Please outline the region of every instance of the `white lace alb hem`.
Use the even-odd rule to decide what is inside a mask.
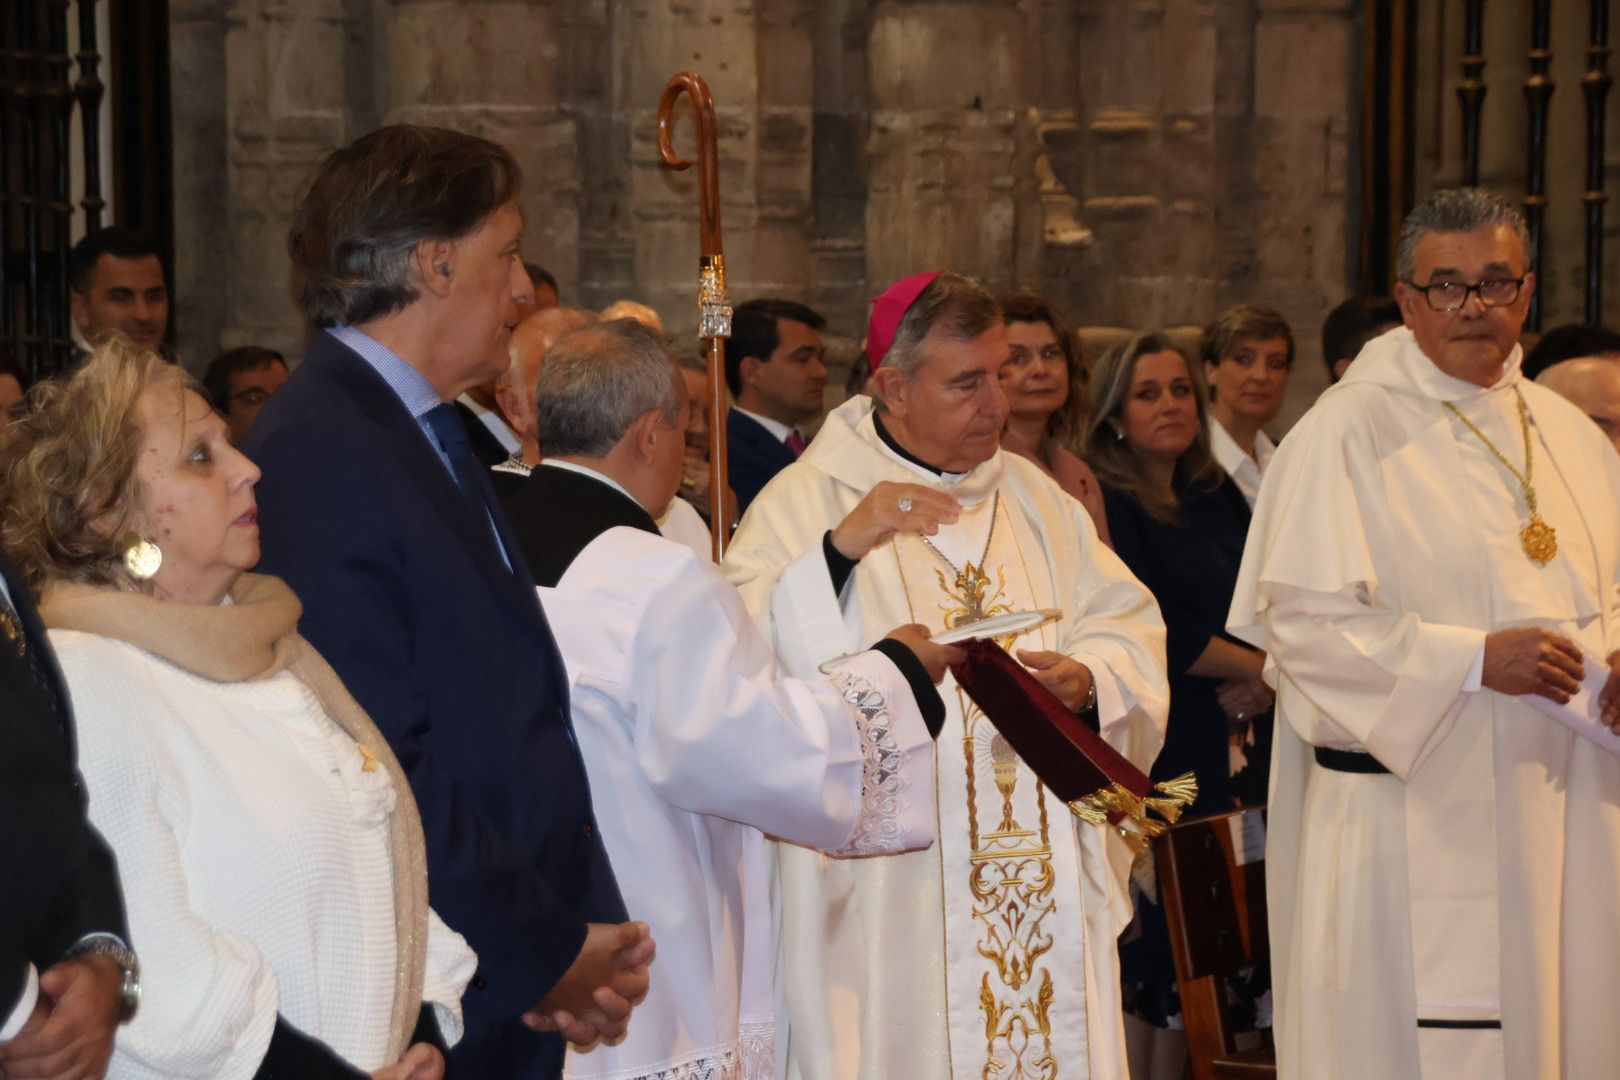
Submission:
[[[738,1041],[724,1046],[708,1048],[681,1059],[610,1073],[584,1073],[571,1067],[567,1071],[568,1080],[775,1080],[775,1050],[774,1023],[771,1019],[745,1020],[739,1025]],[[570,1066],[580,1059],[572,1057]]]

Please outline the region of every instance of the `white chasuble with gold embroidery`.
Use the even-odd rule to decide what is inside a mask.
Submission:
[[[948,675],[940,690],[947,706],[932,792],[916,786],[895,791],[899,801],[935,800],[939,841],[931,850],[859,859],[830,858],[786,844],[777,844],[783,962],[778,1036],[788,1080],[995,1078],[1001,1080],[1114,1080],[1124,1075],[1115,938],[1131,915],[1124,880],[1130,855],[1111,833],[1079,821],[1049,793]],[[1060,650],[1095,674],[1103,736],[1145,771],[1162,743],[1167,703],[1162,624],[1151,596],[1097,538],[1084,509],[1029,463],[1000,453],[963,477],[937,476],[896,456],[876,435],[867,398],[836,409],[804,457],[773,480],[750,508],[724,564],[789,670],[802,676],[829,659],[864,647],[897,625],[919,621],[938,631],[969,618],[1035,608],[1059,608],[1062,619],[1002,642],[1007,648]],[[835,594],[821,538],[883,479],[936,485],[960,499],[962,516],[928,540],[906,535],[869,553]]]

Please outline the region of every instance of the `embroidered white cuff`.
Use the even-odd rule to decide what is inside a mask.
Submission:
[[[856,826],[846,844],[830,854],[852,856],[883,854],[927,847],[934,839],[932,739],[898,669],[881,653],[869,652],[850,659],[832,677],[832,682],[851,709],[862,757],[861,805]]]

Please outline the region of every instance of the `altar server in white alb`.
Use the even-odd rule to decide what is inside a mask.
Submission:
[[[1267,864],[1280,1076],[1313,1080],[1611,1080],[1620,1073],[1620,759],[1541,710],[1568,699],[1589,662],[1607,724],[1620,722],[1612,663],[1620,637],[1620,460],[1599,429],[1567,401],[1521,377],[1518,338],[1534,288],[1523,217],[1500,197],[1478,190],[1440,191],[1411,212],[1402,231],[1395,291],[1406,324],[1373,340],[1281,445],[1259,496],[1229,628],[1267,652],[1279,697]]]
[[[999,449],[1007,408],[997,376],[1010,351],[998,306],[978,283],[948,272],[905,278],[876,301],[868,331],[874,398],[858,396],[832,412],[803,457],[773,478],[747,512],[726,559],[726,568],[791,670],[802,675],[897,623],[916,621],[937,629],[1002,613],[1058,608],[1062,617],[1003,642],[1065,704],[1098,722],[1103,736],[1145,772],[1163,742],[1167,703],[1163,624],[1153,598],[1098,539],[1086,510],[1034,464]],[[1078,820],[1047,790],[950,678],[941,687],[948,715],[938,745],[937,791],[914,785],[895,796],[909,809],[938,815],[939,842],[930,850],[869,859],[831,859],[778,844],[785,961],[786,1075],[794,1080],[1025,1077],[1114,1080],[1125,1075],[1116,938],[1132,914],[1123,876],[1130,858],[1119,838]]]
[[[540,374],[537,393],[540,439],[548,454],[510,504],[512,522],[556,631],[570,679],[574,721],[596,799],[597,817],[628,907],[649,924],[661,945],[649,993],[622,1043],[571,1051],[566,1071],[577,1080],[688,1077],[765,1080],[776,1075],[770,867],[764,832],[835,853],[869,855],[925,847],[933,841],[933,741],[945,714],[934,684],[961,650],[932,644],[920,626],[904,626],[838,666],[832,676],[801,681],[784,676],[737,594],[707,557],[660,535],[652,515],[667,506],[681,480],[689,400],[673,362],[655,335],[626,318],[580,330],[556,342]]]

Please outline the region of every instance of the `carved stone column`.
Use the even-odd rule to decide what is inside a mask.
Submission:
[[[1020,241],[1033,226],[1038,239],[1039,207],[1033,170],[1034,142],[1026,79],[1028,64],[1024,16],[1013,0],[885,0],[874,10],[868,52],[871,128],[867,145],[869,194],[866,211],[866,259],[869,287],[875,292],[901,276],[927,269],[950,268],[977,276],[994,290],[1014,286],[1020,275]]]
[[[343,0],[300,0],[296,5],[268,0],[233,0],[226,9],[225,72],[226,235],[213,240],[198,273],[214,273],[225,279],[225,316],[218,343],[222,349],[249,342],[277,348],[293,359],[302,353],[307,330],[290,288],[291,273],[286,251],[287,230],[299,191],[318,160],[352,136],[348,120],[346,77],[351,67],[354,20]],[[198,365],[209,360],[203,341],[193,341],[192,354]]]
[[[1081,324],[1151,327],[1201,322],[1213,307],[1216,274],[1215,29],[1209,0],[1150,0],[1126,5],[1103,0],[1085,0],[1080,7],[1080,148],[1085,174],[1081,213],[1096,242],[1084,253],[1084,277],[1074,313]]]
[[[387,16],[379,30],[383,46],[378,61],[383,123],[405,122],[442,126],[483,136],[507,146],[524,170],[521,204],[526,218],[524,257],[540,263],[557,276],[564,295],[576,293],[579,270],[581,172],[577,123],[558,104],[559,40],[552,3],[517,0],[395,0],[380,7]]]
[[[679,70],[694,70],[706,79],[716,102],[723,234],[730,290],[735,302],[766,294],[806,297],[810,288],[811,7],[805,0],[762,0],[750,5],[726,0],[695,0],[677,5],[649,0],[632,0],[616,11],[622,112],[629,124],[629,200],[634,233],[634,296],[658,309],[677,342],[696,326],[697,202],[694,173],[673,173],[662,165],[656,147],[655,108],[665,81]],[[676,123],[676,149],[691,157],[693,129],[684,110]]]
[[[175,215],[172,308],[184,332],[180,360],[196,372],[213,356],[223,335],[226,318],[230,257],[227,160],[224,150],[228,142],[228,96],[219,92],[226,83],[225,51],[227,0],[171,0],[171,106],[175,203],[185,211]],[[111,176],[104,172],[104,187]]]
[[[1253,227],[1256,258],[1251,296],[1227,293],[1222,302],[1256,301],[1278,309],[1290,322],[1296,338],[1296,358],[1289,395],[1279,426],[1291,423],[1327,384],[1320,356],[1320,326],[1325,313],[1350,293],[1353,272],[1348,250],[1349,146],[1357,6],[1350,0],[1317,0],[1305,5],[1293,0],[1257,0],[1253,37],[1254,102],[1251,142],[1253,184],[1257,201]]]

